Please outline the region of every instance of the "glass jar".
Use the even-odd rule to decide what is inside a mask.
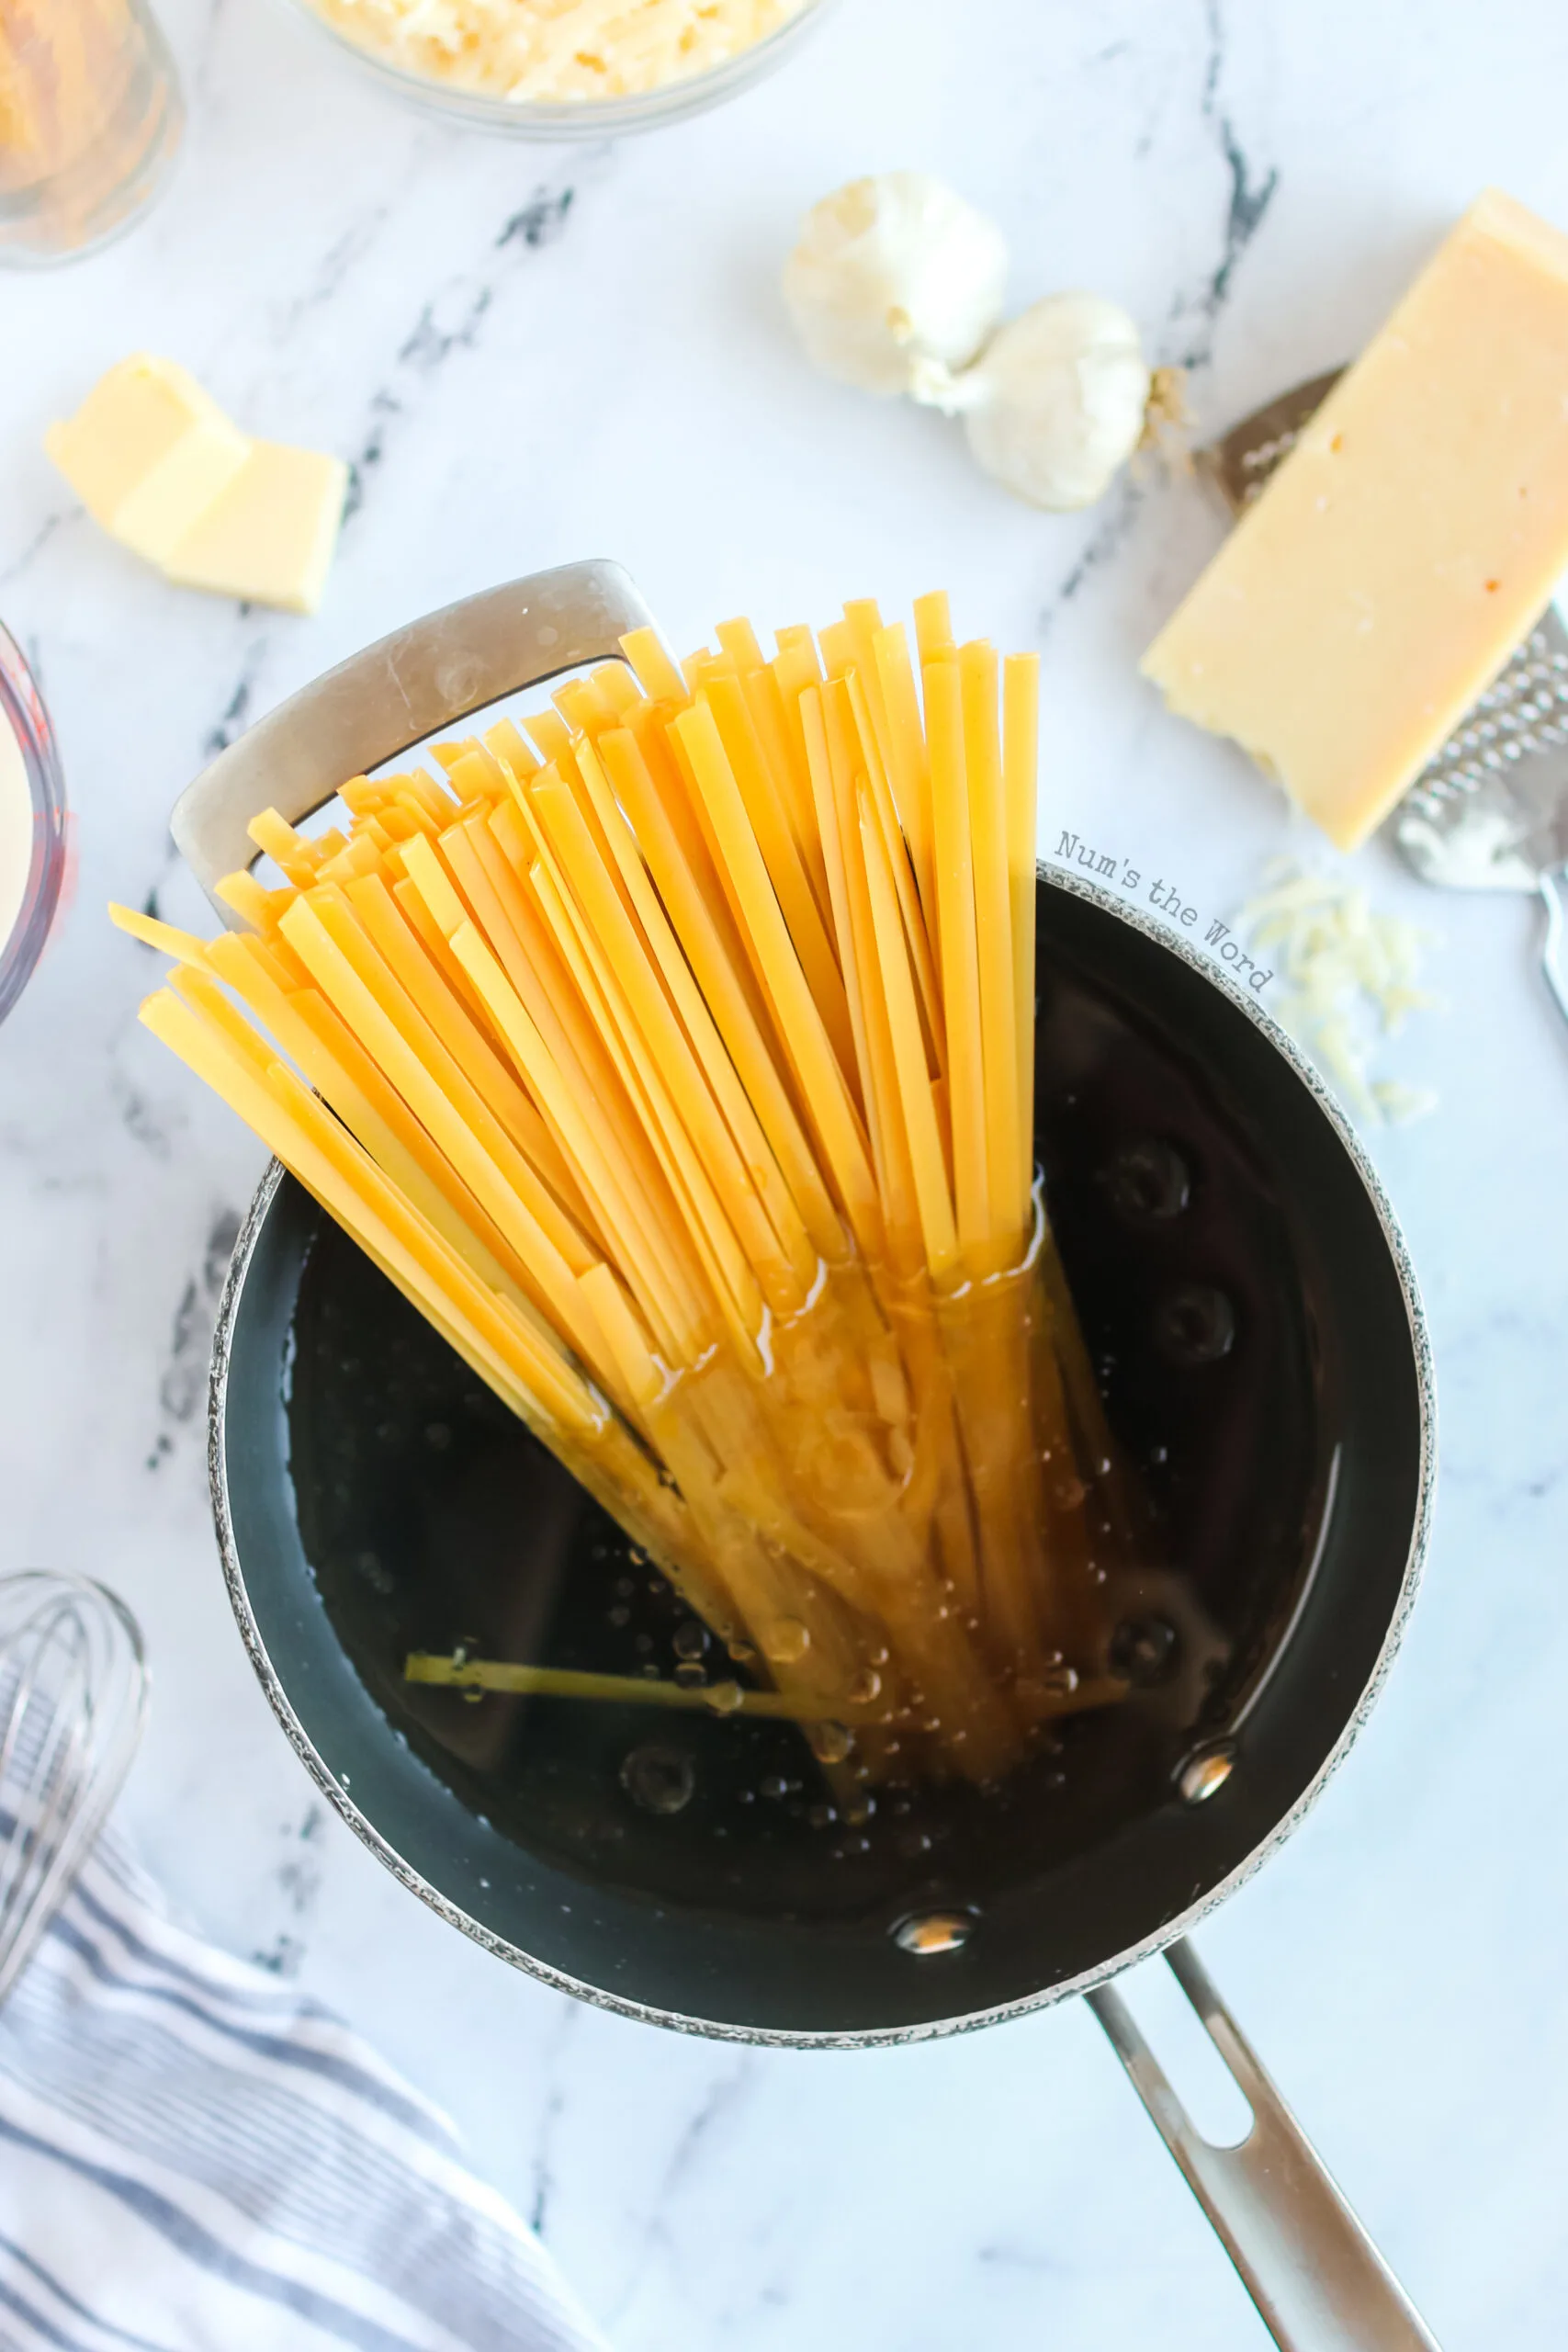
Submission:
[[[479,128],[531,141],[604,140],[679,120],[706,110],[753,85],[784,62],[833,4],[835,0],[803,0],[796,15],[719,65],[632,96],[604,99],[516,101],[405,70],[358,41],[322,14],[315,0],[292,0],[292,5],[390,92],[424,108]]]
[[[52,729],[39,693],[17,646],[0,626],[0,1021],[11,1009],[39,960],[59,906],[67,868],[67,818],[63,784]]]
[[[185,119],[172,57],[144,0],[0,0],[0,266],[43,266],[92,252],[130,225],[152,195],[178,145]]]

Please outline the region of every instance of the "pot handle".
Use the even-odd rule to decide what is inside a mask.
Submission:
[[[583,663],[619,657],[621,637],[652,620],[628,573],[613,562],[595,560],[531,575],[457,603],[403,627],[296,693],[223,751],[182,795],[170,818],[174,842],[221,918],[231,925],[239,920],[215,896],[217,883],[259,855],[246,831],[253,818],[270,806],[296,825],[331,799],[344,781],[376,768],[479,708]]]
[[[1182,1939],[1163,1955],[1252,2111],[1252,2129],[1235,2147],[1218,2147],[1198,2132],[1121,1996],[1107,1984],[1087,1996],[1157,2129],[1191,2187],[1281,2352],[1439,2352],[1433,2337],[1355,2215],[1236,2025],[1191,1946]]]

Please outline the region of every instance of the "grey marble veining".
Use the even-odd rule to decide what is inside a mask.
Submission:
[[[847,175],[908,163],[948,175],[1007,227],[1017,301],[1078,284],[1124,300],[1214,426],[1356,348],[1451,216],[1489,179],[1568,223],[1561,106],[1568,29],[1546,2],[1366,1],[850,0],[776,80],[706,119],[616,149],[528,151],[399,111],[270,0],[164,0],[193,101],[190,144],[167,200],[130,241],[70,274],[0,280],[0,614],[37,662],[60,727],[78,832],[77,904],[0,1043],[0,1564],[86,1567],[120,1585],[147,1623],[157,1677],[152,1729],[124,1802],[145,1857],[200,1925],[343,2007],[445,2103],[628,2351],[945,2352],[953,2344],[1242,2352],[1263,2334],[1086,2012],[1071,2008],[951,2044],[832,2059],[700,2045],[578,2008],[493,1963],[406,1898],[322,1807],[267,1714],[227,1613],[207,1517],[201,1421],[206,1341],[228,1244],[262,1155],[134,1022],[159,965],[101,920],[107,897],[203,920],[166,838],[169,805],[204,760],[293,687],[411,615],[526,570],[591,553],[625,560],[681,645],[737,608],[770,625],[947,583],[964,623],[1045,655],[1046,850],[1066,827],[1221,916],[1296,832],[1241,759],[1167,720],[1133,662],[1223,527],[1193,484],[1142,472],[1086,517],[1036,516],[984,481],[949,426],[814,379],[791,348],[773,288],[798,212]],[[1431,924],[1447,1013],[1412,1024],[1396,1067],[1442,1091],[1436,1117],[1373,1145],[1413,1243],[1436,1337],[1444,1436],[1436,1545],[1408,1645],[1358,1752],[1292,1844],[1204,1932],[1205,1958],[1450,2352],[1531,2352],[1561,2335],[1568,2268],[1558,2183],[1568,2172],[1564,1520],[1568,1045],[1533,971],[1530,908],[1425,895],[1376,844],[1358,861],[1377,898]],[[93,529],[40,454],[44,424],[139,345],[185,360],[253,430],[337,448],[355,467],[351,514],[322,614],[308,622],[167,589]]]

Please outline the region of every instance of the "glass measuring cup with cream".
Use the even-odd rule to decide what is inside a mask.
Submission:
[[[15,641],[0,626],[0,1020],[10,1011],[39,957],[60,901],[66,866],[66,811],[62,779],[51,728],[39,692]]]

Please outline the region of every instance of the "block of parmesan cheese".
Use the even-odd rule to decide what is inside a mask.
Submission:
[[[1343,850],[1356,847],[1391,809],[1533,626],[1568,567],[1568,238],[1504,195],[1486,192],[1461,220],[1355,366],[1342,378],[1286,459],[1143,660],[1173,711],[1240,743]]]

